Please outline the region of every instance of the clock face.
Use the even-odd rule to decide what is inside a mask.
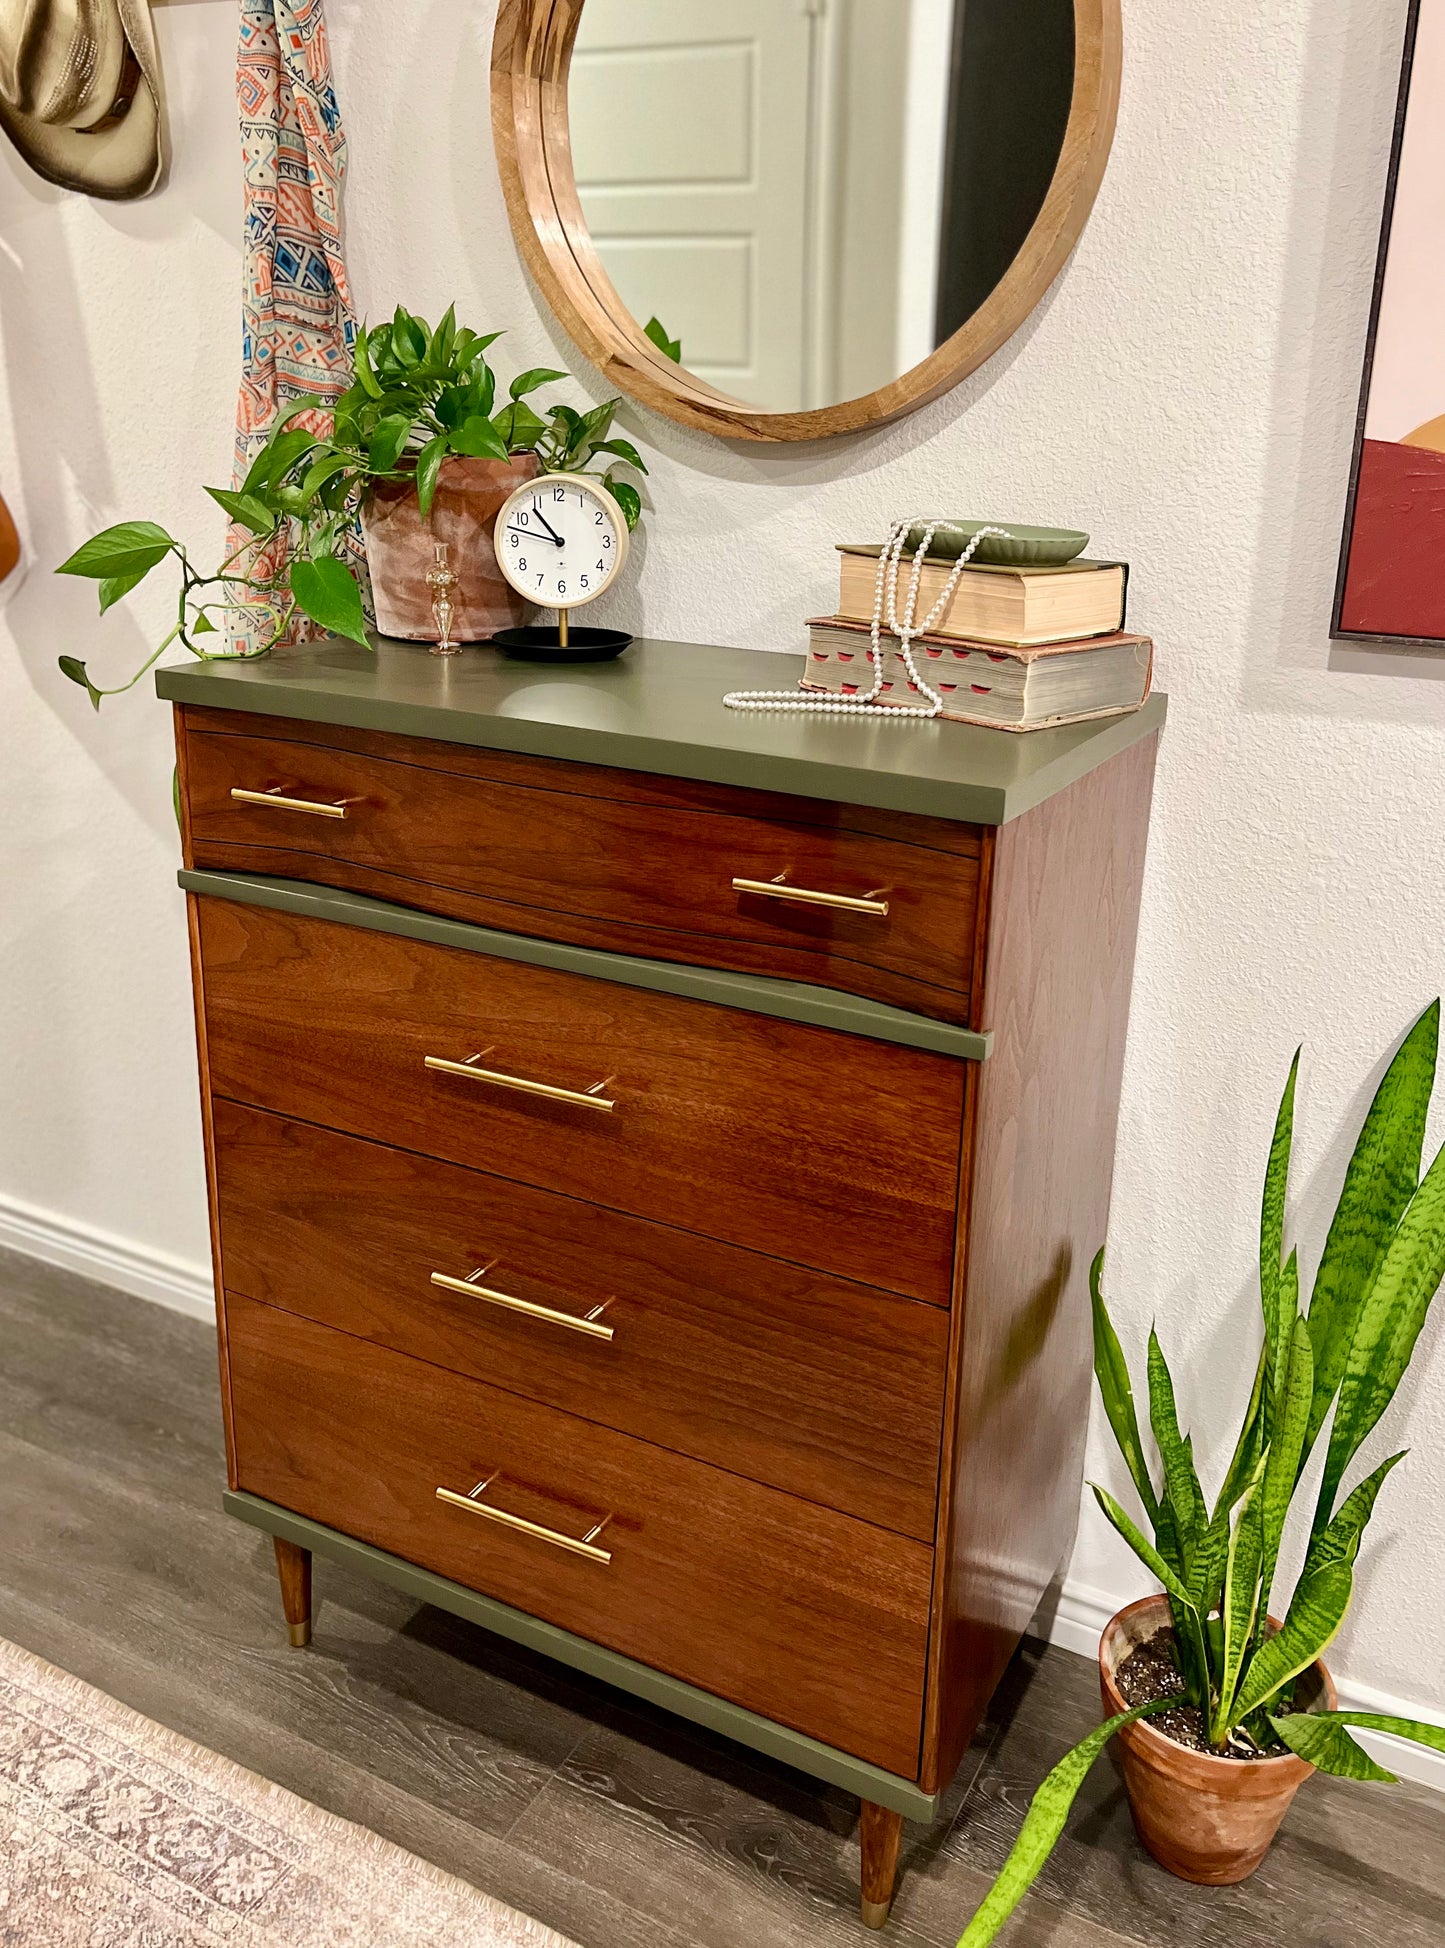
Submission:
[[[545,474],[514,491],[502,508],[494,530],[494,547],[502,570],[509,583],[531,602],[545,608],[569,609],[593,600],[613,582],[628,553],[628,530],[619,505],[598,482],[580,475]]]

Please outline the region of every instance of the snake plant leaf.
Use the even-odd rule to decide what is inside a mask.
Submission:
[[[359,589],[353,576],[340,560],[330,557],[317,560],[298,559],[291,564],[289,588],[298,606],[324,629],[333,634],[346,637],[368,647]]]
[[[1168,1562],[1148,1540],[1114,1498],[1098,1484],[1089,1483],[1101,1511],[1169,1594],[1187,1611],[1193,1613],[1195,1607],[1187,1587]]]
[[[420,511],[423,521],[428,520],[441,466],[446,455],[448,444],[447,436],[443,433],[436,436],[422,448],[417,458],[416,471],[416,484]]]
[[[1089,1278],[1093,1319],[1094,1369],[1107,1419],[1152,1526],[1158,1529],[1159,1507],[1142,1444],[1129,1369],[1102,1295],[1101,1282],[1105,1252],[1101,1247],[1091,1263]]]
[[[1263,1395],[1267,1369],[1268,1347],[1262,1345],[1251,1394],[1234,1452],[1216,1503],[1216,1515],[1233,1507],[1244,1493],[1254,1474],[1263,1446]]]
[[[1318,1658],[1337,1634],[1352,1596],[1353,1570],[1346,1562],[1331,1562],[1299,1580],[1282,1628],[1259,1648],[1250,1664],[1229,1716],[1235,1725],[1266,1704],[1291,1680]]]
[[[1387,1459],[1353,1490],[1333,1519],[1313,1540],[1305,1565],[1305,1575],[1328,1562],[1341,1560],[1353,1566],[1358,1553],[1363,1531],[1371,1517],[1379,1491],[1391,1470],[1405,1458],[1406,1451],[1400,1451]]]
[[[1287,1357],[1291,1315],[1286,1316],[1282,1300],[1283,1225],[1291,1150],[1295,1096],[1301,1050],[1296,1049],[1276,1119],[1266,1171],[1261,1210],[1260,1245],[1260,1285],[1268,1360],[1268,1376],[1265,1400],[1265,1438],[1272,1433],[1275,1395],[1282,1381]]]
[[[1357,1139],[1317,1272],[1309,1312],[1315,1363],[1315,1389],[1306,1444],[1314,1445],[1343,1376],[1360,1311],[1393,1234],[1419,1182],[1425,1125],[1436,1069],[1440,1013],[1438,998],[1424,1011],[1403,1040],[1378,1087]]]
[[[1282,1739],[1296,1753],[1322,1770],[1343,1776],[1394,1782],[1394,1776],[1380,1767],[1349,1737],[1347,1727],[1390,1734],[1445,1754],[1445,1727],[1388,1715],[1346,1710],[1288,1714],[1270,1721]],[[1357,1761],[1335,1744],[1332,1734],[1338,1734],[1358,1756]],[[1371,1770],[1354,1769],[1361,1759]],[[1343,1764],[1330,1762],[1342,1758]]]
[[[1373,1782],[1396,1783],[1397,1777],[1379,1765],[1351,1736],[1337,1716],[1302,1712],[1269,1716],[1269,1723],[1281,1741],[1300,1758],[1333,1776]]]
[[[1298,1483],[1313,1395],[1313,1349],[1307,1322],[1296,1309],[1285,1376],[1277,1403],[1273,1436],[1267,1454],[1259,1500],[1262,1552],[1259,1566],[1260,1606],[1266,1615],[1286,1518]],[[1295,1253],[1291,1253],[1284,1279],[1284,1294],[1294,1293],[1296,1306],[1298,1288]]]
[[[1061,1760],[1036,1790],[1019,1836],[995,1882],[962,1935],[957,1948],[988,1948],[1038,1875],[1060,1837],[1077,1794],[1094,1763],[1111,1738],[1126,1725],[1162,1712],[1179,1700],[1162,1697],[1108,1719]]]
[[[1198,1543],[1208,1524],[1208,1514],[1192,1458],[1192,1446],[1181,1437],[1171,1374],[1156,1332],[1151,1329],[1148,1350],[1148,1381],[1151,1424],[1164,1467],[1167,1495],[1172,1513],[1181,1575],[1188,1581]]]
[[[1263,1545],[1261,1510],[1261,1486],[1268,1459],[1267,1451],[1244,1498],[1229,1546],[1222,1603],[1223,1651],[1217,1682],[1217,1706],[1211,1730],[1212,1743],[1222,1744],[1230,1726],[1230,1715],[1244,1659],[1259,1610],[1259,1574]]]
[[[1360,1311],[1339,1391],[1314,1522],[1316,1534],[1330,1521],[1336,1493],[1348,1464],[1393,1398],[1445,1272],[1445,1153],[1443,1149],[1434,1159],[1399,1222]]]
[[[1233,1504],[1220,1503],[1196,1547],[1188,1583],[1191,1599],[1202,1616],[1208,1616],[1222,1601],[1221,1588],[1226,1569],[1231,1537]]]

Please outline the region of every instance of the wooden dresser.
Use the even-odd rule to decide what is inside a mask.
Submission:
[[[881,1926],[893,1891],[903,1815],[928,1821],[1074,1532],[1090,1385],[1089,1258],[1103,1239],[1161,697],[1135,716],[1020,737],[949,724],[841,722],[727,713],[724,690],[778,680],[776,658],[649,641],[613,665],[545,670],[471,650],[452,663],[385,641],[373,656],[344,643],[160,673],[176,717],[233,1513],[274,1536],[292,1642],[310,1640],[312,1553],[340,1560],[860,1794],[864,1918]]]

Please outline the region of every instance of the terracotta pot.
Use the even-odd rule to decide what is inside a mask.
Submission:
[[[435,643],[440,637],[426,576],[434,564],[436,542],[449,544],[448,564],[454,573],[452,639],[457,642],[486,640],[503,628],[521,626],[529,607],[506,583],[497,565],[491,536],[496,517],[509,493],[538,473],[537,455],[528,453],[507,461],[451,456],[443,462],[428,520],[423,523],[414,487],[405,481],[376,482],[363,505],[362,519],[378,627],[384,635]]]
[[[1135,1827],[1145,1847],[1158,1862],[1181,1879],[1204,1885],[1231,1885],[1248,1877],[1261,1864],[1298,1789],[1316,1769],[1293,1755],[1243,1762],[1194,1751],[1173,1741],[1145,1720],[1124,1728],[1117,1736]],[[1116,1615],[1102,1634],[1099,1656],[1102,1703],[1107,1717],[1129,1709],[1113,1675],[1133,1649],[1172,1624],[1168,1601],[1161,1595],[1137,1601]],[[1314,1708],[1335,1709],[1337,1693],[1325,1667],[1317,1663],[1298,1680],[1300,1703]]]

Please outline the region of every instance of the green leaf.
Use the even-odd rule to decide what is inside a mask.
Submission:
[[[530,368],[513,379],[509,388],[509,396],[513,402],[520,400],[543,385],[565,379],[569,376],[566,372],[551,368]]]
[[[69,655],[63,655],[57,659],[60,671],[70,680],[86,690],[94,709],[99,710],[101,702],[101,693],[90,681],[84,661]]]
[[[1063,1758],[1046,1777],[1035,1793],[1019,1836],[992,1888],[971,1919],[957,1948],[988,1948],[1037,1877],[1061,1835],[1078,1792],[1099,1754],[1121,1728],[1167,1710],[1177,1699],[1164,1697],[1108,1719]]]
[[[435,437],[424,446],[418,456],[416,474],[417,491],[421,516],[424,522],[429,516],[440,469],[448,448],[447,436],[443,434]]]
[[[1313,1394],[1313,1354],[1307,1321],[1295,1311],[1284,1380],[1277,1399],[1273,1436],[1268,1449],[1260,1498],[1262,1553],[1259,1569],[1261,1586],[1260,1605],[1266,1615],[1287,1514],[1299,1479]],[[1291,1252],[1282,1282],[1283,1297],[1297,1306],[1298,1284],[1295,1253]]]
[[[1261,1644],[1251,1663],[1230,1715],[1236,1724],[1273,1698],[1283,1686],[1320,1657],[1339,1630],[1351,1598],[1354,1573],[1345,1562],[1333,1562],[1300,1579],[1281,1630]]]
[[[594,452],[605,453],[621,459],[636,470],[646,475],[648,470],[638,451],[632,443],[624,438],[617,436],[594,443]]]
[[[253,494],[208,487],[204,490],[228,515],[231,520],[255,534],[269,533],[276,525],[277,516],[265,503]]]
[[[1375,1764],[1343,1728],[1352,1727],[1396,1736],[1445,1753],[1445,1727],[1386,1715],[1352,1711],[1287,1713],[1270,1721],[1284,1743],[1299,1756],[1326,1772],[1345,1777],[1393,1782],[1396,1777]]]
[[[1106,1416],[1150,1522],[1158,1530],[1159,1505],[1143,1448],[1128,1365],[1100,1288],[1105,1251],[1100,1247],[1091,1264],[1089,1278],[1093,1319],[1094,1370]]]
[[[112,526],[93,536],[56,568],[55,573],[105,580],[134,574],[139,580],[162,560],[177,545],[166,531],[153,522],[133,521]]]
[[[1188,1589],[1157,1549],[1150,1543],[1114,1498],[1098,1484],[1089,1483],[1102,1512],[1169,1594],[1185,1609],[1192,1612],[1194,1608]]]
[[[671,338],[659,319],[654,315],[644,328],[645,336],[669,359],[675,363],[681,363],[681,340]]]
[[[292,427],[274,433],[253,461],[240,490],[244,494],[253,494],[268,487],[274,487],[304,455],[321,443],[318,435],[301,428]]]
[[[509,457],[506,445],[490,420],[480,416],[472,416],[450,439],[450,447],[458,454],[473,457],[487,457],[504,460]]]
[[[448,307],[432,337],[429,353],[439,372],[445,372],[450,364],[457,332],[454,301]]]
[[[394,469],[411,433],[413,421],[408,413],[394,413],[380,419],[367,444],[367,458],[372,471],[383,473]]]
[[[1262,1345],[1251,1395],[1234,1452],[1216,1503],[1216,1516],[1220,1509],[1232,1508],[1246,1489],[1254,1474],[1262,1448],[1263,1395],[1266,1378],[1268,1349]]]
[[[1385,1480],[1396,1465],[1405,1458],[1406,1451],[1400,1451],[1387,1459],[1353,1490],[1332,1520],[1312,1541],[1303,1574],[1307,1574],[1329,1562],[1341,1560],[1352,1566],[1356,1559],[1363,1532],[1372,1515],[1376,1499]]]
[[[216,626],[203,610],[197,612],[189,625],[190,634],[209,633],[217,633]]]
[[[1230,1725],[1230,1714],[1245,1655],[1259,1610],[1259,1570],[1263,1543],[1259,1492],[1261,1472],[1245,1496],[1229,1545],[1221,1612],[1223,1627],[1223,1653],[1218,1675],[1216,1708],[1210,1734],[1212,1744],[1223,1745]]]
[[[369,349],[370,335],[363,326],[357,331],[353,357],[355,374],[363,390],[373,398],[381,397],[382,387],[373,370]]]
[[[324,558],[317,561],[298,559],[291,564],[290,589],[299,607],[326,631],[351,639],[368,648],[359,589],[350,571],[336,558]]]
[[[353,468],[355,463],[345,454],[332,451],[323,454],[316,459],[301,481],[301,491],[304,498],[309,499],[318,494],[324,486],[338,475]]]
[[[583,429],[583,417],[576,410],[564,404],[559,404],[553,407],[549,416],[552,421],[562,429],[570,442]]]
[[[103,615],[119,600],[141,582],[150,570],[140,569],[121,575],[104,578],[98,583],[99,611]]]
[[[641,517],[642,507],[641,497],[637,490],[628,483],[617,481],[609,474],[605,479],[605,485],[621,509],[629,532],[635,530]]]
[[[390,348],[397,362],[404,368],[413,368],[420,364],[426,352],[427,329],[423,321],[416,319],[403,306],[398,305],[391,325]]]
[[[501,409],[492,422],[509,453],[532,450],[545,430],[546,422],[523,402],[515,402]]]
[[[1148,1351],[1148,1379],[1151,1424],[1164,1467],[1167,1494],[1174,1523],[1180,1572],[1187,1582],[1192,1565],[1196,1547],[1208,1523],[1207,1510],[1192,1459],[1192,1448],[1183,1440],[1178,1423],[1172,1378],[1156,1332],[1151,1329]]]
[[[1438,998],[1424,1011],[1403,1040],[1378,1087],[1357,1139],[1318,1269],[1309,1314],[1315,1364],[1315,1385],[1308,1439],[1313,1445],[1341,1383],[1361,1310],[1393,1234],[1419,1182],[1425,1127],[1437,1061],[1440,1007]]]
[[[1268,1375],[1265,1398],[1265,1439],[1272,1438],[1275,1398],[1284,1377],[1293,1312],[1286,1316],[1282,1298],[1283,1225],[1292,1139],[1294,1104],[1300,1057],[1300,1049],[1296,1050],[1278,1111],[1266,1172],[1261,1211],[1260,1244],[1260,1275],[1262,1307],[1268,1353]]]
[[[1315,1518],[1315,1533],[1329,1520],[1338,1486],[1351,1459],[1390,1403],[1410,1361],[1418,1337],[1445,1272],[1445,1153],[1443,1149],[1435,1158],[1398,1224],[1360,1311],[1339,1392]]]

